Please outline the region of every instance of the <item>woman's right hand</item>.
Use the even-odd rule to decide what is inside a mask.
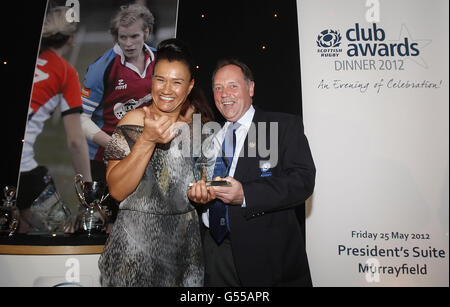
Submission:
[[[150,111],[149,107],[142,107],[145,113],[144,120],[144,129],[142,135],[143,140],[155,144],[159,143],[164,144],[168,143],[176,136],[174,130],[172,126],[172,122],[169,117],[164,115],[158,116]]]

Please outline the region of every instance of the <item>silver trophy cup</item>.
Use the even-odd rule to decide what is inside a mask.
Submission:
[[[106,185],[100,182],[94,181],[90,182],[84,181],[82,174],[77,174],[74,179],[75,181],[75,189],[81,205],[79,209],[79,213],[76,220],[75,229],[78,232],[87,233],[89,237],[95,233],[100,233],[105,231],[105,225],[107,221],[107,212],[106,208],[102,207],[102,204],[109,195],[109,193],[105,195]]]

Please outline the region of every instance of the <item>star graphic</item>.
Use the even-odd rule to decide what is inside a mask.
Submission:
[[[402,24],[401,27],[399,35],[397,40],[389,40],[392,42],[403,42],[404,38],[407,37],[410,43],[418,43],[417,47],[420,51],[420,55],[418,56],[413,57],[411,56],[407,58],[414,62],[418,65],[426,69],[430,68],[422,55],[422,50],[431,44],[432,40],[430,39],[414,39],[410,33],[410,32],[408,28],[405,24]]]

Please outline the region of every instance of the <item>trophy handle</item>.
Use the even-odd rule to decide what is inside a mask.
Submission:
[[[3,205],[7,207],[11,207],[14,206],[15,201],[14,198],[16,195],[16,188],[12,186],[5,186],[3,190],[5,198],[4,201]]]
[[[89,207],[87,203],[84,198],[84,196],[81,189],[80,188],[84,183],[83,176],[80,174],[76,174],[74,180],[75,178],[75,187],[76,193],[80,201],[85,207]]]
[[[96,203],[96,208],[95,208],[99,213],[104,222],[106,223],[107,219],[107,217],[101,205],[110,195],[108,192],[106,195],[103,195],[100,201]]]
[[[5,186],[3,191],[6,199],[9,203],[15,197],[16,191],[15,187],[9,186]]]

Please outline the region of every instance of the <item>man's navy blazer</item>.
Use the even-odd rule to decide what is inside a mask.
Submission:
[[[303,206],[306,200],[312,195],[315,183],[315,175],[316,171],[309,145],[305,135],[301,118],[290,114],[266,112],[256,107],[253,122],[256,128],[256,138],[247,136],[233,177],[242,183],[247,207],[229,205],[229,214],[230,235],[234,260],[239,277],[243,286],[312,286],[305,246],[304,235],[295,212],[296,207]],[[260,161],[267,161],[270,157],[262,157],[258,147],[258,138],[263,137],[261,125],[257,123],[266,123],[265,128],[266,149],[270,146],[277,146],[278,154],[277,164],[273,165],[266,164],[261,167]],[[271,122],[278,123],[278,144],[270,144],[270,132]]]

